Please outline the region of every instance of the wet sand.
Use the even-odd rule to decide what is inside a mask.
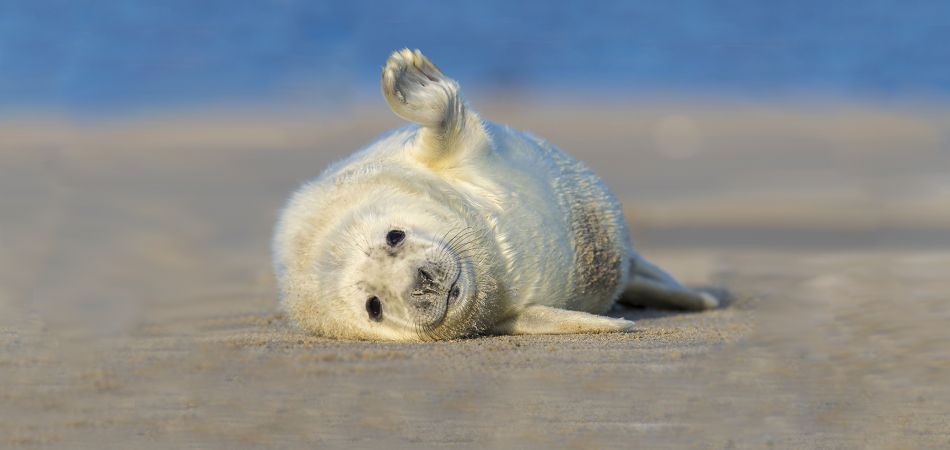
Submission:
[[[392,126],[400,124],[381,103],[335,116],[307,110],[222,111],[97,120],[21,116],[0,121],[0,448],[399,448],[630,448],[944,448],[950,445],[950,302],[950,113],[936,108],[854,105],[657,104],[634,108],[597,105],[517,105],[491,101],[479,106],[488,117],[537,133],[589,163],[623,200],[641,251],[691,285],[728,291],[729,306],[701,315],[621,308],[613,312],[638,321],[638,331],[627,334],[480,338],[426,345],[332,341],[299,333],[279,314],[269,263],[269,234],[278,209],[295,186]]]

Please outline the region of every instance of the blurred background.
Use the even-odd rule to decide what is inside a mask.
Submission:
[[[0,120],[5,158],[55,159],[63,163],[66,154],[90,152],[102,155],[105,164],[128,158],[129,169],[143,168],[142,157],[182,164],[156,182],[182,181],[182,170],[198,171],[199,159],[233,175],[244,169],[234,164],[272,165],[274,192],[283,193],[401,121],[390,114],[378,92],[378,72],[390,52],[401,47],[420,48],[464,87],[472,104],[488,118],[540,134],[593,166],[631,207],[644,208],[640,225],[757,227],[763,223],[802,231],[835,225],[864,233],[837,237],[841,243],[906,240],[928,245],[950,222],[950,210],[937,207],[950,199],[945,168],[948,162],[946,105],[950,89],[950,7],[942,2],[825,3],[808,1],[759,4],[740,2],[439,2],[298,2],[289,0],[252,2],[105,2],[7,1],[0,4]],[[767,238],[759,234],[731,238],[722,231],[715,238],[744,241]],[[257,193],[265,191],[245,179],[241,188]],[[258,212],[272,214],[275,203],[267,201]],[[69,193],[71,184],[60,175],[57,185]],[[299,150],[286,157],[277,153],[290,147]]]
[[[819,447],[833,438],[858,446],[907,443],[950,445],[938,380],[947,374],[946,338],[950,221],[950,3],[938,1],[602,1],[143,1],[0,0],[0,377],[16,388],[0,394],[0,445],[52,446],[110,441],[242,446],[294,443],[280,432],[345,439],[336,429],[382,437],[464,439],[425,426],[430,414],[450,421],[478,409],[483,425],[507,412],[506,403],[531,404],[519,392],[546,398],[516,430],[474,427],[473,435],[519,436],[527,428],[536,442],[561,442],[590,417],[567,407],[585,398],[591,410],[610,411],[577,447],[633,436],[667,439],[713,422],[722,448],[740,442],[791,448]],[[379,95],[378,74],[390,51],[417,47],[461,85],[470,103],[486,118],[538,134],[592,166],[623,201],[639,249],[688,283],[726,288],[742,301],[706,316],[638,313],[646,341],[586,341],[573,354],[548,353],[535,368],[522,367],[512,339],[451,344],[487,365],[503,364],[511,375],[480,391],[437,380],[437,395],[384,396],[385,407],[427,405],[397,422],[370,420],[348,429],[353,417],[372,417],[373,397],[363,388],[396,376],[398,386],[416,390],[420,370],[447,371],[464,381],[473,375],[450,347],[335,344],[299,334],[282,322],[269,263],[269,238],[278,210],[294,188],[389,129],[402,125]],[[714,366],[707,383],[683,391],[674,373]],[[618,380],[631,372],[656,389],[647,400]],[[617,407],[618,397],[648,401],[657,411]],[[570,381],[596,370],[604,390]],[[728,402],[699,401],[708,388],[730,393]],[[564,342],[527,340],[529,353]],[[561,378],[529,371],[557,364]],[[485,345],[506,348],[510,356],[487,356]],[[665,355],[694,354],[686,363]],[[860,424],[886,431],[869,436]]]
[[[377,73],[387,54],[397,47],[422,48],[466,87],[485,91],[534,92],[554,100],[567,94],[616,98],[617,94],[659,97],[670,95],[738,96],[747,100],[799,96],[894,100],[946,96],[950,85],[948,16],[950,8],[942,2],[909,2],[898,8],[894,2],[784,2],[772,3],[680,1],[668,2],[504,2],[343,1],[315,2],[284,0],[253,2],[205,1],[130,2],[6,1],[2,6],[2,85],[3,110],[13,113],[27,109],[62,111],[78,114],[119,114],[173,107],[192,108],[214,103],[274,102],[331,107],[376,98]]]

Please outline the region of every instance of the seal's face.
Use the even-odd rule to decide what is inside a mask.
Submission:
[[[438,233],[426,232],[432,226],[420,227],[407,223],[382,222],[387,226],[362,227],[356,238],[348,241],[359,247],[359,251],[345,253],[351,257],[338,266],[338,300],[347,310],[348,322],[355,334],[365,338],[393,340],[422,340],[451,338],[471,333],[471,305],[478,294],[477,274],[472,249],[475,234],[470,228],[456,227]]]

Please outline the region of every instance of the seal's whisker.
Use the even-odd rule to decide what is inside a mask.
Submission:
[[[476,238],[466,243],[466,245],[455,250],[455,254],[459,257],[463,257],[471,255],[474,252],[483,252],[482,248],[483,240],[482,238]]]
[[[451,249],[457,254],[457,248],[461,246],[463,247],[469,243],[469,238],[474,235],[477,231],[470,227],[466,227],[467,231],[456,236],[450,243],[451,245],[447,245],[446,251],[451,246]]]
[[[467,240],[458,244],[458,247],[464,249],[471,245],[480,242],[483,238],[480,236],[471,234],[466,238]],[[455,252],[458,253],[458,250]]]
[[[448,234],[456,230],[460,229],[460,227],[453,227],[446,231],[440,239],[437,244],[432,251],[433,253],[437,252],[438,253],[436,257],[431,259],[441,259],[444,255],[446,244],[445,240]],[[431,257],[432,255],[427,254],[428,257]]]
[[[343,235],[349,242],[352,246],[359,250],[367,256],[369,256],[368,247],[364,247],[360,245],[361,234],[356,232],[352,227],[348,227],[343,231]]]
[[[458,232],[443,246],[443,250],[450,248],[457,239],[471,227],[463,227],[465,228],[460,228]]]
[[[475,230],[470,226],[466,226],[459,231],[453,238],[448,245],[455,245],[459,240],[464,239]]]

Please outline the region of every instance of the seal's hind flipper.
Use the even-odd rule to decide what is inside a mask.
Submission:
[[[632,306],[646,306],[666,309],[699,310],[713,309],[719,306],[719,300],[709,293],[696,291],[685,287],[664,271],[641,257],[637,256],[631,259],[630,278],[618,302]]]
[[[403,118],[421,125],[416,153],[424,162],[432,163],[463,153],[467,150],[484,148],[487,141],[487,135],[476,113],[469,108],[462,97],[458,83],[446,76],[418,50],[403,49],[392,54],[382,72],[381,85],[383,94],[394,113]]]

